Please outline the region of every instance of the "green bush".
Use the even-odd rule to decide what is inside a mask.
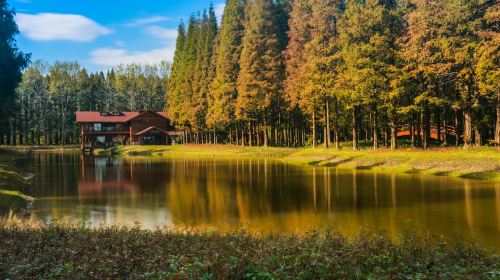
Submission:
[[[14,225],[4,225],[0,227],[0,278],[24,279],[33,278],[85,279],[89,278],[112,279],[120,278],[135,279],[497,279],[500,275],[499,257],[482,250],[473,243],[456,242],[447,243],[438,238],[420,238],[413,234],[405,234],[396,243],[382,234],[363,231],[353,241],[334,233],[311,233],[304,236],[277,235],[257,236],[246,232],[220,233],[199,232],[191,230],[143,230],[138,227],[132,228],[115,227],[96,229],[91,229],[85,226],[71,226],[55,225],[38,227],[20,224]]]

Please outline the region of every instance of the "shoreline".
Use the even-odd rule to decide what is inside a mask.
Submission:
[[[500,149],[491,147],[471,148],[467,149],[459,148],[432,148],[427,150],[415,149],[403,149],[394,151],[387,149],[354,151],[346,149],[341,150],[317,148],[287,148],[265,147],[246,147],[223,145],[178,145],[176,146],[122,146],[104,150],[96,150],[96,155],[116,155],[128,157],[144,156],[149,157],[198,157],[243,158],[273,158],[287,163],[304,165],[334,167],[346,169],[371,170],[375,171],[414,174],[457,177],[461,178],[500,181]]]
[[[10,149],[8,150],[0,148],[0,214],[4,214],[10,211],[14,211],[16,212],[25,210],[33,200],[32,196],[26,195],[29,193],[30,183],[33,174],[26,173],[16,167],[15,166],[15,159],[22,154],[20,152]]]

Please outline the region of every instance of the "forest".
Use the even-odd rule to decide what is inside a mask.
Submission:
[[[500,4],[494,0],[227,0],[222,18],[218,21],[212,6],[202,12],[194,13],[187,21],[179,23],[174,60],[156,65],[122,65],[106,72],[89,73],[76,62],[58,62],[51,65],[38,61],[23,71],[6,123],[0,131],[0,145],[55,145],[79,143],[79,136],[75,121],[75,111],[108,111],[165,110],[179,130],[185,131],[184,143],[227,143],[252,146],[319,146],[339,148],[341,142],[350,142],[355,150],[363,146],[396,148],[400,146],[427,148],[431,146],[475,146],[500,144],[500,85],[499,54]]]
[[[109,112],[151,110],[163,111],[170,67],[170,63],[164,62],[157,65],[141,65],[137,64],[121,65],[107,72],[88,73],[86,69],[75,62],[57,62],[51,65],[37,60],[23,73],[22,81],[17,88],[17,97],[14,106],[14,113],[3,131],[4,135],[0,139],[0,144],[15,145],[62,145],[80,143],[80,131],[76,124],[75,111],[94,111]]]
[[[166,109],[177,126],[189,131],[187,141],[199,143],[216,142],[249,145],[301,146],[318,144],[339,146],[339,141],[351,141],[355,150],[363,143],[377,148],[382,145],[394,148],[400,143],[397,132],[408,131],[406,144],[426,148],[432,145],[480,145],[500,143],[499,6],[498,1],[476,0],[346,0],[254,0],[250,1],[228,0],[219,28],[212,9],[191,17],[186,25],[181,21],[166,101]]]

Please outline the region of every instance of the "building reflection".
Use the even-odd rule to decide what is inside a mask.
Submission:
[[[131,162],[129,167],[123,166],[123,162],[114,160],[108,157],[95,157],[91,155],[81,155],[81,175],[78,184],[78,194],[81,196],[85,196],[122,193],[131,194],[137,193],[139,188],[138,185],[132,182],[134,169]]]

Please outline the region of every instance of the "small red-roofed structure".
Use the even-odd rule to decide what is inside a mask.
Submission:
[[[144,111],[137,112],[76,112],[76,121],[81,127],[82,152],[88,151],[93,152],[94,148],[109,147],[120,145],[169,145],[177,142],[182,133],[175,130],[166,112]]]

